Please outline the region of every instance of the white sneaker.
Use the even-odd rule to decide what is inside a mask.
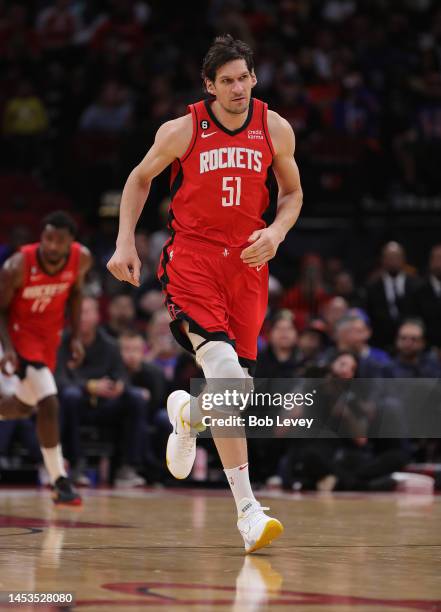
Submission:
[[[138,475],[133,467],[129,466],[121,466],[118,470],[115,476],[114,484],[115,488],[133,488],[147,485],[145,479]]]
[[[281,535],[284,529],[280,521],[274,518],[268,517],[264,512],[269,507],[263,507],[255,500],[247,498],[243,498],[238,506],[243,508],[237,522],[238,529],[244,539],[245,549],[245,553],[251,553],[269,544],[275,539]]]
[[[168,469],[175,478],[180,479],[185,479],[191,472],[196,456],[196,437],[189,423],[183,420],[182,415],[182,411],[190,401],[191,397],[185,390],[177,390],[170,394],[167,401],[167,410],[170,422],[173,427],[173,432],[169,435],[166,452],[166,461]]]
[[[72,479],[75,485],[81,487],[92,487],[92,482],[90,478],[85,474],[83,473],[79,473],[73,478]]]

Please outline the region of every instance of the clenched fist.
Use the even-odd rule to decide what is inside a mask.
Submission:
[[[134,244],[129,244],[131,245],[117,246],[115,252],[107,264],[107,268],[111,274],[120,281],[125,281],[137,287],[140,285],[140,276],[141,262],[139,258]]]

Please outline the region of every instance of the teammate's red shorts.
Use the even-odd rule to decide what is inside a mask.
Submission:
[[[12,334],[12,340],[14,348],[21,359],[32,364],[36,363],[45,365],[54,373],[56,366],[57,354],[60,342],[60,334],[49,334],[44,337],[36,334],[29,330],[20,329]]]
[[[268,300],[268,267],[266,263],[260,268],[251,268],[240,259],[242,248],[220,247],[176,236],[164,246],[158,270],[158,275],[166,297],[165,301],[172,320],[170,327],[175,338],[187,350],[194,352],[188,337],[182,329],[182,320],[188,320],[190,331],[210,340],[224,340],[234,345],[242,366],[247,367],[252,371],[257,357],[257,339],[265,317]]]

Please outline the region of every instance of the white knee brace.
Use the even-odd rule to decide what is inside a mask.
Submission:
[[[196,361],[200,364],[207,379],[213,379],[217,378],[226,379],[244,379],[246,375],[239,362],[237,354],[232,346],[226,342],[222,341],[209,341],[196,350]]]
[[[237,391],[240,395],[241,399],[237,399],[237,403],[224,405],[226,406],[216,408],[221,412],[231,414],[239,414],[239,405],[243,410],[246,395],[253,391],[253,380],[246,371],[240,364],[238,357],[233,347],[228,343],[221,341],[210,341],[205,344],[196,350],[196,360],[202,367],[207,383],[206,392],[213,394],[232,392]]]

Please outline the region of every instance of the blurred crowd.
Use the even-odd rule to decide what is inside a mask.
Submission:
[[[184,388],[190,392],[190,379],[203,377],[192,356],[182,350],[171,335],[168,315],[156,276],[159,237],[139,231],[135,237],[143,265],[141,287],[114,284],[109,275],[95,268],[88,280],[81,318],[81,337],[86,350],[85,360],[79,368],[71,370],[68,335],[61,346],[56,377],[60,395],[63,450],[77,484],[90,485],[88,473],[93,455],[105,455],[112,461],[105,478],[120,486],[135,486],[155,482],[168,482],[163,455],[170,427],[166,412],[166,397],[172,390]],[[419,271],[407,262],[404,247],[396,242],[387,242],[379,254],[379,264],[361,286],[357,285],[339,259],[323,260],[318,254],[310,253],[303,257],[295,285],[283,289],[276,277],[270,275],[270,298],[266,320],[260,335],[256,379],[315,378],[332,381],[399,379],[439,379],[441,375],[441,243],[431,248],[426,270]],[[435,462],[441,460],[441,444],[438,440],[406,438],[404,418],[394,406],[387,408],[395,421],[391,426],[392,437],[386,438],[374,432],[379,415],[371,408],[366,413],[356,400],[356,408],[348,403],[344,412],[349,428],[345,435],[331,440],[255,439],[249,441],[253,478],[262,483],[277,482],[287,488],[336,488],[340,490],[375,490],[396,487],[389,474],[401,470],[411,462]],[[32,427],[19,422],[0,423],[0,457],[10,455],[12,441],[20,436],[36,463],[40,454]],[[202,439],[193,478],[218,481],[223,476],[212,444]],[[98,452],[91,442],[90,432],[106,444]],[[334,418],[335,407],[330,401],[328,418]],[[107,293],[101,287],[109,282]]]
[[[441,185],[437,165],[441,140],[441,10],[436,0],[215,0],[168,4],[155,0],[56,0],[0,1],[0,102],[2,149],[0,172],[30,172],[48,185],[68,193],[77,208],[93,217],[102,193],[120,188],[129,170],[143,155],[160,123],[184,113],[187,104],[201,98],[200,61],[214,35],[228,32],[250,43],[255,50],[258,82],[255,92],[291,122],[297,135],[297,154],[310,207],[319,200],[358,202],[365,194],[382,198],[397,192],[436,196]],[[156,183],[146,219],[153,226],[158,223],[158,208],[167,191],[166,179]]]

